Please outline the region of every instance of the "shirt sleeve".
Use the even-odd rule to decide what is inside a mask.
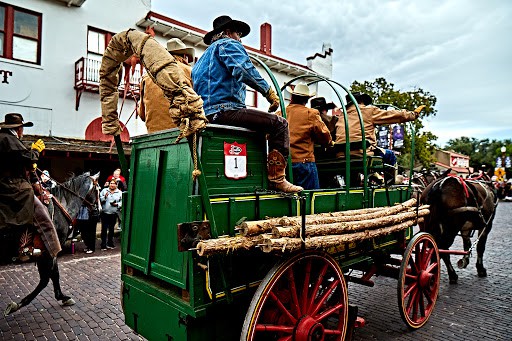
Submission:
[[[384,124],[399,123],[403,123],[408,121],[412,121],[416,119],[416,116],[414,112],[408,111],[404,109],[400,110],[383,110],[378,108],[374,106],[367,106],[371,111],[372,109],[371,116],[374,124]]]
[[[309,110],[308,114],[309,118],[312,128],[312,136],[314,142],[322,145],[326,145],[332,142],[332,138],[331,133],[325,124],[322,120],[320,115],[317,110]]]
[[[241,43],[232,39],[228,39],[226,42],[219,46],[219,55],[224,62],[225,65],[235,79],[246,84],[252,88],[265,95],[269,91],[270,86],[261,76],[255,67],[245,49]]]

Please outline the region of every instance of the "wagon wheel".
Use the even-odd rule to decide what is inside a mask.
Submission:
[[[347,328],[348,310],[348,302],[347,287],[341,269],[334,259],[327,254],[315,252],[308,252],[293,257],[274,266],[262,281],[254,295],[245,318],[241,336],[241,340],[251,341],[262,340],[298,341],[313,340],[344,340]]]
[[[400,313],[404,321],[410,328],[415,329],[422,327],[428,320],[434,308],[438,296],[440,276],[440,260],[437,246],[432,236],[427,233],[422,232],[415,235],[408,244],[404,254],[400,269],[398,285],[398,304],[400,309]]]

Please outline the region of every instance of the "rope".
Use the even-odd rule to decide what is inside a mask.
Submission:
[[[198,168],[197,146],[197,133],[194,133],[193,138],[193,143],[192,141],[193,147],[193,157],[194,169],[192,173],[192,176],[194,182],[197,178],[201,173],[201,172]]]

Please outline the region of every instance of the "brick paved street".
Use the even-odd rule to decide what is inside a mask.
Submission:
[[[471,258],[471,263],[467,270],[458,270],[459,284],[450,286],[443,266],[440,294],[435,311],[426,326],[416,331],[409,331],[401,320],[397,305],[396,280],[378,277],[374,288],[369,288],[354,284],[349,285],[350,303],[359,306],[359,314],[366,319],[367,325],[356,331],[354,339],[358,341],[367,340],[511,340],[512,316],[512,265],[512,203],[500,203],[488,242],[485,262],[488,272],[488,278],[478,278],[474,267],[475,257]],[[120,260],[119,247],[112,251],[98,251],[90,256],[85,256],[78,247],[77,254],[60,256],[59,262],[63,291],[73,296],[78,303],[70,307],[60,307],[53,297],[53,291],[50,284],[29,306],[7,317],[0,316],[0,340],[140,340],[124,323],[119,299],[120,287]],[[37,268],[32,264],[0,266],[0,307],[2,311],[10,301],[19,299],[37,285]],[[460,240],[455,246],[460,248]],[[454,264],[458,257],[454,257]]]

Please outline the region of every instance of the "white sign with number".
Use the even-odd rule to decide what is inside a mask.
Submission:
[[[225,168],[225,177],[232,179],[242,179],[247,177],[247,151],[246,144],[238,144],[236,141],[232,143],[224,142]]]

